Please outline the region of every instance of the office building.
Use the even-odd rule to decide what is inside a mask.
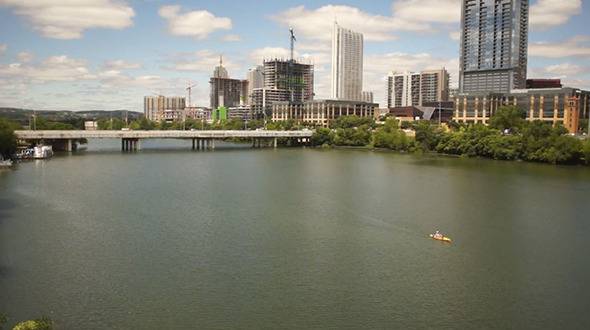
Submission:
[[[362,91],[361,97],[361,101],[364,102],[369,103],[373,103],[373,101],[374,97],[373,92],[367,91]]]
[[[388,78],[388,88],[387,92],[388,104],[388,108],[416,106],[421,106],[427,102],[443,102],[448,100],[449,94],[449,75],[445,68],[437,70],[427,70],[416,73],[407,71],[403,72],[390,72]]]
[[[363,35],[340,26],[334,22],[332,40],[332,55],[331,78],[331,98],[341,100],[362,101],[363,76]]]
[[[453,121],[468,123],[479,123],[488,124],[490,119],[501,105],[510,105],[525,110],[527,120],[539,120],[553,124],[564,124],[570,133],[577,133],[579,119],[588,118],[590,106],[590,92],[568,87],[554,88],[515,90],[509,93],[476,92],[461,94],[455,98]]]
[[[186,103],[186,99],[183,97],[168,97],[161,95],[157,96],[144,96],[144,115],[148,120],[160,122],[165,121],[169,122],[176,121],[180,121],[184,119]]]
[[[310,100],[302,102],[276,102],[272,104],[272,121],[285,121],[291,119],[302,122],[312,123],[318,126],[330,127],[330,122],[343,116],[348,116],[355,115],[359,117],[366,117],[375,118],[375,112],[379,104],[356,101],[334,100]]]
[[[460,93],[471,92],[494,92],[507,93],[514,89],[524,89],[526,85],[528,33],[528,22],[529,0],[463,0],[461,16],[461,39],[460,58],[459,89]]]
[[[248,86],[248,97],[250,101],[251,99],[253,94],[253,90],[256,89],[265,87],[264,86],[264,67],[260,65],[257,66],[248,70],[247,74]]]

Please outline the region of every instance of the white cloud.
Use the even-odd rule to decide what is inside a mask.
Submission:
[[[578,14],[582,12],[582,4],[581,0],[539,0],[530,7],[530,18],[529,23],[531,29],[544,31],[567,23],[571,16]]]
[[[14,13],[27,19],[32,25],[32,29],[38,31],[44,36],[48,38],[61,39],[75,39],[82,38],[83,31],[87,29],[98,29],[102,28],[111,29],[122,29],[132,25],[133,23],[132,19],[135,15],[134,9],[121,1],[105,0],[56,0],[52,1],[42,0],[0,0],[0,6],[9,7],[14,8]]]
[[[209,35],[217,30],[229,30],[233,27],[230,19],[225,17],[216,17],[209,12],[204,10],[198,11],[194,11],[179,15],[180,7],[179,5],[161,7],[158,12],[161,17],[167,20],[167,24],[169,33],[176,36],[192,36],[200,40],[208,39]]]
[[[433,31],[429,24],[418,22],[408,22],[397,18],[367,13],[360,10],[354,7],[344,6],[327,5],[314,10],[309,10],[302,6],[295,7],[285,10],[274,15],[269,16],[270,19],[280,22],[284,27],[293,27],[296,37],[300,36],[309,39],[326,41],[331,40],[334,19],[338,21],[339,25],[358,32],[363,33],[365,41],[390,41],[398,38],[391,32],[398,31],[429,32]]]
[[[127,88],[132,87],[136,87],[161,91],[161,90],[173,88],[171,84],[167,79],[157,76],[141,76],[135,77],[117,70],[109,70],[98,74],[98,77],[102,83],[100,88],[107,89],[119,89],[124,86]]]
[[[533,57],[556,58],[571,57],[569,56],[578,57],[582,57],[590,60],[590,46],[586,44],[590,41],[590,37],[586,36],[575,36],[571,38],[557,42],[544,42],[544,41],[529,43],[528,50],[528,55]]]
[[[392,10],[395,18],[409,22],[445,23],[455,23],[460,21],[461,11],[461,0],[400,0],[392,3]]]
[[[112,61],[106,62],[105,66],[106,68],[115,69],[142,69],[143,67],[140,63],[132,62],[126,62],[122,60],[116,60]]]
[[[220,63],[220,54],[209,50],[201,50],[194,53],[188,54],[170,54],[171,58],[167,60],[172,63],[173,67],[164,67],[168,70],[179,71],[186,71],[203,72],[212,75],[214,70]],[[223,67],[227,69],[231,78],[233,72],[241,71],[241,67],[235,63],[232,59],[225,56],[223,59]]]
[[[567,63],[552,65],[544,67],[542,71],[546,73],[557,75],[575,75],[582,74],[586,72],[590,71],[590,67],[582,67],[578,65],[565,62]]]
[[[460,30],[456,30],[449,33],[449,38],[456,41],[460,41],[461,36],[461,32]]]
[[[17,54],[16,57],[17,61],[22,64],[23,63],[27,63],[34,59],[35,55],[32,51],[28,50],[29,51],[24,51]]]
[[[240,41],[243,39],[239,36],[237,35],[230,35],[232,34],[224,36],[219,40],[226,42],[235,42]]]
[[[44,60],[35,66],[17,63],[4,66],[0,66],[0,74],[10,76],[17,81],[22,82],[38,83],[53,82],[70,82],[80,80],[91,80],[96,79],[96,76],[90,73],[86,67],[86,61],[77,59],[70,59],[64,55],[59,56],[53,56]]]

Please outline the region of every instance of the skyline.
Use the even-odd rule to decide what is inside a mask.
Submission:
[[[293,28],[296,37],[295,58],[315,65],[315,99],[330,99],[331,38],[334,20],[343,27],[364,34],[364,59],[363,90],[373,92],[380,107],[386,107],[387,74],[391,71],[420,71],[445,67],[451,75],[451,88],[457,88],[459,65],[459,28],[461,0],[402,0],[390,2],[366,3],[345,0],[345,5],[332,5],[327,1],[300,1],[296,4],[253,1],[238,4],[228,1],[202,2],[154,0],[150,1],[81,0],[73,1],[30,0],[25,3],[15,0],[0,0],[0,106],[34,109],[105,110],[125,109],[142,112],[144,96],[158,95],[187,97],[186,87],[190,84],[198,84],[192,91],[193,105],[209,106],[209,79],[219,62],[219,54],[223,54],[223,63],[231,78],[246,79],[247,70],[262,63],[263,59],[289,58],[289,28]],[[565,86],[590,90],[590,33],[586,31],[583,12],[590,4],[577,0],[539,0],[530,2],[528,65],[528,78],[560,78]]]

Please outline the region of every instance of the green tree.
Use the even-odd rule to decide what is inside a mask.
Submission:
[[[421,120],[415,123],[414,127],[415,135],[415,140],[419,145],[421,149],[425,152],[434,149],[438,143],[441,136],[441,131],[437,130],[434,126],[430,121]]]
[[[589,120],[587,119],[580,119],[579,122],[579,127],[578,132],[581,133],[589,133],[588,130]]]
[[[4,158],[10,158],[14,155],[16,151],[18,146],[17,137],[14,133],[14,128],[18,128],[19,125],[8,120],[4,118],[0,118],[0,155]]]
[[[25,321],[18,324],[12,329],[14,330],[53,330],[54,328],[54,323],[50,318],[43,316],[31,321]]]
[[[325,144],[330,145],[334,143],[334,131],[333,133],[330,129],[323,127],[318,127],[314,133],[312,135],[311,139],[313,144],[315,145],[319,145],[320,146]]]
[[[526,114],[525,110],[520,109],[513,106],[500,106],[490,120],[490,127],[495,128],[501,130],[509,129],[514,131],[519,129],[523,126],[526,121]]]
[[[583,146],[582,153],[583,151],[584,162],[586,165],[590,165],[590,139],[587,139],[583,141]]]

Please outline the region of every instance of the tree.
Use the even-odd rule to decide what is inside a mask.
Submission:
[[[419,143],[421,149],[426,152],[435,148],[441,135],[440,131],[435,129],[435,128],[430,121],[420,120],[414,125],[415,137],[416,142]]]
[[[334,143],[334,131],[333,133],[330,129],[323,127],[318,127],[314,133],[312,135],[311,139],[313,144],[316,145],[321,145],[319,146],[326,144],[330,145]]]
[[[500,106],[490,120],[490,127],[502,130],[508,129],[513,130],[518,130],[523,126],[525,122],[526,114],[525,110],[523,110],[511,105],[512,106]]]
[[[54,328],[54,323],[50,318],[43,316],[31,321],[25,321],[18,324],[12,329],[14,330],[53,330]]]
[[[17,138],[14,132],[14,127],[18,128],[18,124],[11,122],[4,118],[0,118],[0,155],[4,158],[11,158],[15,153],[17,149],[18,145]]]

